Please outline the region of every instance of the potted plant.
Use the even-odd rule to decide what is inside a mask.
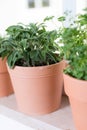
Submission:
[[[63,73],[64,79],[64,85],[65,91],[69,98],[73,115],[73,117],[75,124],[77,130],[87,130],[87,12],[84,13],[76,16],[74,20],[69,23],[69,26],[64,26],[63,21],[64,23],[67,17],[65,16],[59,18],[59,21],[61,21],[63,25],[60,29],[59,38],[60,43],[63,43],[62,49],[64,54],[64,58],[68,61],[68,65],[67,66],[64,70],[64,75]],[[87,9],[84,10],[87,11]]]
[[[19,24],[10,26],[6,29],[7,33],[7,38],[3,43],[2,47],[0,50],[2,53],[3,59],[6,55],[7,59],[7,63],[8,69],[12,82],[17,101],[18,107],[19,110],[24,113],[32,115],[43,114],[45,114],[56,110],[59,108],[61,100],[62,88],[63,81],[62,72],[64,66],[64,62],[59,52],[58,51],[58,46],[56,41],[57,37],[57,31],[55,30],[47,30],[45,22],[42,23],[31,23],[28,25]]]
[[[13,93],[13,90],[10,78],[9,74],[7,70],[6,63],[6,58],[3,60],[1,56],[1,52],[0,54],[0,97],[8,96],[9,95]],[[0,49],[1,47],[1,46],[3,42],[3,40],[6,38],[1,36],[0,37]]]

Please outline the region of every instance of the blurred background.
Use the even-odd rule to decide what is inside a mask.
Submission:
[[[74,15],[81,12],[83,8],[85,8],[87,4],[87,0],[0,0],[0,34],[4,34],[5,33],[5,29],[9,26],[14,24],[22,22],[22,23],[27,24],[30,22],[36,22],[40,21],[47,16],[51,16],[52,15],[56,16],[60,16],[67,10],[72,11],[73,16]]]

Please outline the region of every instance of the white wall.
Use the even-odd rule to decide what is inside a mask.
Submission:
[[[74,14],[81,12],[84,7],[86,7],[87,3],[87,0],[50,0],[50,7],[43,8],[29,9],[27,5],[27,1],[29,0],[0,0],[0,33],[4,34],[5,33],[5,29],[10,25],[15,24],[19,22],[21,22],[25,23],[41,21],[44,17],[52,15],[59,16],[57,15],[62,15],[63,12],[67,10],[71,10],[73,13]]]
[[[67,11],[68,10],[72,12],[72,15],[75,15],[76,13],[76,0],[63,0],[63,12]]]
[[[53,15],[61,14],[62,10],[62,2],[61,0],[50,0],[51,2],[52,3],[52,1],[54,1],[54,7],[53,4],[50,5],[52,6],[44,8],[29,9],[27,5],[27,0],[0,0],[0,32],[3,33],[4,33],[4,30],[10,25],[15,24],[19,22],[27,23],[32,22],[40,21],[41,20],[48,15],[48,16]],[[60,3],[58,4],[58,8],[57,9],[57,4],[56,2]],[[56,4],[56,8],[55,6]]]
[[[76,4],[77,8],[76,13],[79,14],[77,13],[82,12],[85,7],[87,7],[87,0],[76,0]]]

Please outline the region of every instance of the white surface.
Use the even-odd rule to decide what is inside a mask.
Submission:
[[[59,110],[56,111],[52,113],[46,115],[40,116],[28,116],[22,113],[18,112],[17,105],[15,100],[15,96],[13,95],[11,95],[11,96],[3,98],[0,99],[0,128],[2,127],[3,130],[17,130],[15,129],[21,130],[25,130],[26,127],[26,130],[75,130],[72,118],[71,110],[69,104],[67,97],[64,96],[62,100],[62,104]],[[8,126],[6,125],[9,124]],[[10,125],[10,129],[9,127]],[[9,129],[6,129],[7,128]]]
[[[0,115],[0,129],[5,130],[35,130],[33,128],[29,128],[29,127],[22,124],[16,121],[14,121],[11,119],[2,115]]]

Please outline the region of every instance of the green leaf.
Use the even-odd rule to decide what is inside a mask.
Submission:
[[[13,51],[11,54],[11,55],[8,56],[7,59],[8,64],[10,68],[13,68],[15,64],[18,60],[22,58],[22,57],[17,51]]]
[[[47,16],[44,20],[44,22],[47,21],[51,20],[55,17],[53,16]]]
[[[66,20],[66,17],[64,16],[62,16],[58,18],[59,19],[57,20],[62,22]]]

